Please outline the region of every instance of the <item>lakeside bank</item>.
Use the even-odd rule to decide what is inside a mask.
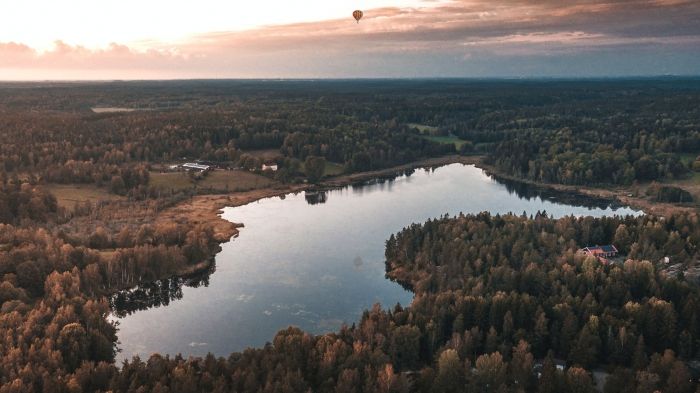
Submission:
[[[238,228],[243,227],[245,223],[230,222],[221,217],[224,208],[241,206],[267,198],[276,197],[312,190],[317,191],[330,190],[378,179],[390,179],[411,170],[426,168],[434,168],[457,163],[476,166],[494,179],[508,181],[542,190],[550,191],[570,197],[612,202],[639,210],[649,214],[666,217],[676,213],[698,211],[695,207],[653,201],[633,195],[630,189],[622,186],[611,188],[573,186],[538,182],[520,178],[500,172],[494,167],[484,163],[483,156],[472,156],[451,155],[421,160],[411,163],[379,170],[341,175],[325,179],[317,184],[298,184],[282,185],[226,194],[198,195],[160,212],[153,223],[172,222],[186,224],[193,227],[199,224],[209,225],[214,233],[214,239],[220,246],[239,234]],[[190,275],[205,271],[211,267],[214,258],[208,258],[167,276],[169,277]],[[212,250],[212,256],[216,254],[218,250]]]

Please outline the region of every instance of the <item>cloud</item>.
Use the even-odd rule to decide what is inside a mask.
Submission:
[[[420,8],[385,8],[368,10],[359,25],[347,20],[333,20],[268,27],[240,32],[217,32],[195,36],[178,43],[139,43],[146,51],[115,43],[104,49],[90,49],[57,41],[53,49],[40,53],[20,43],[0,43],[0,70],[22,69],[26,73],[35,70],[51,75],[72,71],[117,78],[158,76],[162,78],[193,77],[307,77],[426,76],[608,75],[625,74],[696,73],[700,49],[700,2],[693,0],[523,0],[458,0],[433,4]],[[658,61],[661,54],[666,61]]]
[[[103,49],[90,49],[80,46],[72,46],[60,41],[55,41],[52,49],[45,52],[39,52],[25,45],[16,43],[0,43],[0,66],[22,65],[68,67],[93,66],[100,67],[109,66],[122,67],[147,65],[153,62],[166,61],[181,61],[186,60],[186,56],[178,55],[175,50],[153,49],[139,51],[132,49],[127,46],[114,43]]]

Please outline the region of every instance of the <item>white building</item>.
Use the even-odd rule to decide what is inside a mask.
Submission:
[[[212,168],[208,165],[199,164],[195,163],[186,163],[181,166],[187,170],[189,170],[206,171]]]

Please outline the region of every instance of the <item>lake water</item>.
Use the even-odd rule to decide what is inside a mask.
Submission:
[[[472,213],[487,211],[494,213],[534,213],[545,210],[550,216],[633,214],[640,213],[626,207],[614,208],[601,201],[579,201],[559,195],[543,194],[530,188],[498,182],[476,167],[454,164],[431,170],[419,170],[408,176],[330,191],[321,194],[305,193],[265,199],[243,206],[224,209],[223,218],[246,225],[238,237],[225,244],[215,260],[215,271],[193,277],[173,279],[143,286],[121,294],[113,300],[119,324],[120,360],[137,354],[144,358],[155,352],[171,354],[204,355],[208,352],[223,356],[250,346],[259,347],[270,341],[278,330],[293,324],[313,333],[336,331],[343,323],[350,324],[359,320],[362,311],[379,302],[384,307],[392,307],[397,303],[408,306],[413,295],[385,277],[384,244],[390,235],[415,222],[422,222],[445,214]]]

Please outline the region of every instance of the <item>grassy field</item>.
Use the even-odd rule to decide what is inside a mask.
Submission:
[[[93,185],[53,184],[45,186],[49,191],[56,196],[59,207],[60,206],[70,210],[74,207],[76,202],[83,202],[87,201],[94,203],[100,200],[114,200],[124,198],[110,193],[106,189],[97,187]]]
[[[418,130],[422,134],[423,138],[430,140],[434,142],[445,144],[454,144],[456,149],[458,150],[467,142],[455,136],[439,136],[435,135],[439,129],[437,127],[413,123],[408,123],[407,125]]]
[[[427,134],[432,133],[434,133],[438,131],[437,127],[420,124],[412,123],[408,123],[407,126],[412,128],[416,128],[419,132]]]
[[[344,166],[341,164],[330,162],[326,162],[324,173],[324,176],[336,176],[342,174],[344,171]]]
[[[466,141],[462,140],[455,136],[424,136],[424,138],[432,141],[444,144],[454,144],[456,149],[459,150]]]
[[[686,190],[691,193],[696,202],[700,202],[700,172],[691,171],[686,179],[675,180],[671,182],[680,187]],[[687,165],[695,161],[698,156],[697,154],[681,154],[680,158],[683,163]]]
[[[259,175],[243,170],[217,170],[210,173],[203,179],[197,182],[197,187],[204,189],[210,188],[216,190],[241,191],[268,187],[276,184],[276,182],[264,176]]]
[[[165,191],[173,190],[178,191],[191,188],[193,187],[193,183],[186,172],[168,172],[164,173],[154,172],[149,173],[149,185],[154,186]]]
[[[326,161],[323,177],[328,177],[337,176],[344,173],[344,167],[342,164]],[[304,162],[301,163],[299,170],[304,173],[306,172]]]
[[[177,191],[189,189],[196,187],[200,189],[216,191],[241,191],[267,187],[274,185],[276,182],[264,176],[259,175],[243,170],[214,170],[209,173],[202,179],[195,181],[191,179],[187,172],[150,173],[150,184],[164,190],[173,190]]]

